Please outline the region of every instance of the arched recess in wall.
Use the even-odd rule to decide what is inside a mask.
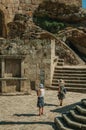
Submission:
[[[5,18],[4,14],[2,10],[0,10],[0,37],[6,37],[7,36],[7,32],[5,22]]]

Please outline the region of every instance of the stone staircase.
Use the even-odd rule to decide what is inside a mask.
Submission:
[[[59,130],[86,130],[86,99],[82,99],[80,103],[76,105],[73,109],[66,113],[63,113],[61,117],[56,117],[54,120],[56,125],[58,129]]]
[[[62,59],[58,58],[57,65],[59,66],[63,66],[64,64],[64,59]]]
[[[51,88],[53,89],[57,89],[58,85],[58,81],[59,79],[63,79],[65,82],[66,89],[69,91],[80,92],[86,93],[86,68],[85,64],[84,66],[66,66],[62,65],[60,65],[64,63],[63,62],[62,59],[60,64],[59,62],[60,66],[59,67],[58,62],[56,67],[55,67],[52,81],[52,85]]]

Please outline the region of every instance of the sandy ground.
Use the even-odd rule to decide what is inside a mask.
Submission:
[[[56,116],[60,116],[62,112],[68,111],[69,110],[73,107],[79,102],[82,100],[80,99],[86,98],[86,94],[79,93],[67,92],[66,97],[64,100],[64,102],[63,106],[59,106],[59,102],[57,98],[57,92],[55,91],[50,90],[46,90],[45,97],[45,111],[44,115],[43,115],[39,117],[38,114],[37,101],[37,97],[35,91],[34,92],[33,90],[31,95],[13,96],[0,96],[0,130],[57,130],[55,125],[54,123],[54,119]]]

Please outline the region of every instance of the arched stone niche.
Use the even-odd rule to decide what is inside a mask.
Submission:
[[[5,23],[4,14],[0,9],[0,37],[6,37],[6,30]]]
[[[7,32],[5,20],[5,15],[1,9],[0,10],[0,37],[6,37],[7,36]]]

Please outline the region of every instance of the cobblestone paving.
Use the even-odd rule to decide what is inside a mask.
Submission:
[[[36,107],[37,99],[36,93],[33,90],[31,95],[13,96],[0,96],[0,130],[56,130],[54,123],[54,117],[59,116],[60,116],[62,112],[64,112],[68,110],[72,107],[82,99],[86,97],[86,94],[77,93],[67,92],[66,97],[64,101],[64,102],[63,106],[59,106],[59,102],[57,98],[57,93],[56,91],[46,90],[45,99],[45,111],[44,115],[40,117],[38,115],[38,108]]]

